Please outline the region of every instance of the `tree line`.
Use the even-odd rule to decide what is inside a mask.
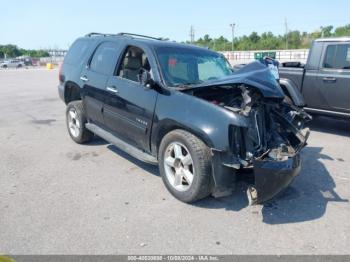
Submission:
[[[7,58],[12,58],[20,56],[29,56],[35,58],[44,57],[48,57],[50,56],[48,52],[43,50],[28,50],[20,48],[19,48],[15,45],[10,44],[6,45],[0,45],[0,58],[5,58],[5,53]]]
[[[320,30],[309,33],[307,32],[301,32],[297,30],[290,31],[285,35],[275,35],[271,32],[266,32],[259,35],[257,32],[253,32],[249,35],[234,38],[234,50],[267,50],[290,49],[308,49],[314,39],[325,37],[331,37],[350,36],[350,24],[343,26],[334,28],[332,25],[321,27]],[[200,46],[209,48],[218,51],[232,51],[232,41],[222,36],[216,38],[212,38],[207,34],[195,41],[193,44]]]

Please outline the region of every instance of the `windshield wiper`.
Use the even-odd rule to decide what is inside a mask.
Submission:
[[[183,83],[175,84],[174,87],[182,89],[189,88],[193,86],[194,85],[200,84],[204,82],[203,81],[199,81],[194,83],[189,82],[187,83]]]

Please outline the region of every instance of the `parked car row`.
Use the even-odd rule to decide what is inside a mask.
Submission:
[[[26,56],[22,57],[24,56],[15,58],[7,59],[0,59],[0,68],[19,68],[27,66],[42,66],[46,65],[47,61],[43,61],[42,63],[40,58],[35,58]]]
[[[1,62],[0,63],[0,68],[20,68],[25,66],[24,62],[20,61],[22,60],[14,59],[10,59],[12,60],[5,60]]]

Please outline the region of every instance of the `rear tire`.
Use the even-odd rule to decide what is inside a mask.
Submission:
[[[211,194],[211,181],[212,177],[211,158],[210,150],[203,141],[192,134],[186,131],[180,129],[169,132],[162,140],[159,149],[159,167],[161,176],[164,183],[169,192],[176,198],[182,202],[191,203],[206,197]]]
[[[67,106],[66,113],[66,122],[68,131],[70,136],[75,142],[80,144],[85,143],[91,141],[94,136],[94,134],[88,130],[85,126],[87,122],[86,116],[85,113],[83,106],[82,101],[78,100],[80,101],[74,101],[70,102]]]

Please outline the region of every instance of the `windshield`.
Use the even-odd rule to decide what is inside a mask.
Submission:
[[[208,50],[182,47],[158,47],[156,51],[161,68],[164,79],[167,85],[172,87],[187,86],[201,83],[208,80],[217,79],[232,74],[232,71],[230,66],[226,59],[220,54]]]

